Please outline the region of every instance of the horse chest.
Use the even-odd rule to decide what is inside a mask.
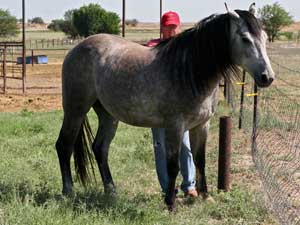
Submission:
[[[215,111],[214,101],[211,100],[213,99],[207,99],[202,103],[198,105],[187,115],[187,120],[186,118],[187,124],[187,126],[189,129],[196,126],[200,124],[205,124],[213,115]]]

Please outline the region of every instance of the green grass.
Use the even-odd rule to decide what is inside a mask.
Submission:
[[[50,39],[60,39],[67,38],[67,36],[62,32],[56,32],[48,30],[27,30],[25,36],[26,34],[26,40],[33,40]],[[20,32],[17,36],[13,36],[9,38],[0,38],[1,41],[9,41],[16,40],[21,41],[22,39],[22,32]]]
[[[56,32],[48,30],[39,30],[37,31],[27,31],[26,34],[26,39],[29,40],[34,40],[39,39],[37,40],[44,39],[60,39],[67,38],[67,36],[62,32]]]
[[[73,197],[65,198],[61,196],[61,180],[56,153],[54,146],[60,127],[62,119],[62,111],[42,113],[35,113],[24,110],[18,113],[0,113],[0,150],[1,154],[0,167],[0,224],[10,225],[57,224],[71,225],[76,224],[207,224],[246,224],[274,224],[262,202],[261,193],[249,190],[246,186],[238,181],[233,182],[231,191],[227,193],[217,192],[216,187],[216,168],[208,165],[208,181],[210,188],[210,193],[217,202],[213,204],[198,199],[191,205],[187,200],[177,205],[177,214],[169,214],[163,202],[155,172],[151,137],[149,129],[133,127],[121,123],[116,136],[112,144],[109,159],[113,176],[118,189],[118,196],[114,199],[104,195],[102,183],[98,180],[85,189],[75,180],[75,193]],[[208,164],[216,162],[216,149],[212,148],[208,155]],[[95,130],[96,118],[95,113],[90,113],[90,121]],[[217,132],[216,118],[212,125],[212,133]]]

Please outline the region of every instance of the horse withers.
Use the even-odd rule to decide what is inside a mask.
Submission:
[[[115,36],[104,34],[95,35],[86,39],[69,52],[64,61],[62,72],[62,90],[64,117],[56,147],[61,170],[64,194],[71,194],[73,185],[70,166],[70,156],[74,153],[76,172],[84,185],[90,175],[86,167],[92,154],[89,149],[94,153],[101,175],[105,192],[114,194],[115,188],[108,164],[108,158],[109,146],[115,135],[119,121],[136,126],[147,127],[164,127],[167,156],[167,167],[169,178],[168,190],[165,196],[165,202],[171,211],[175,205],[175,181],[179,170],[178,159],[182,138],[184,131],[190,130],[190,140],[198,174],[197,189],[203,196],[207,196],[207,189],[205,173],[205,148],[209,125],[209,121],[215,110],[217,103],[217,89],[221,79],[231,80],[238,76],[240,67],[246,70],[254,79],[259,87],[268,87],[275,77],[266,52],[266,41],[267,37],[258,20],[249,11],[235,10],[224,14],[208,16],[193,27],[170,39],[163,41],[155,48],[151,49]],[[93,141],[86,114],[92,107],[98,116],[99,122],[98,131]]]

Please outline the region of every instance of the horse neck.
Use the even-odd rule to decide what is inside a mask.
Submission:
[[[230,26],[228,19],[218,17],[199,24],[193,28],[183,32],[176,37],[164,42],[158,46],[157,60],[164,66],[164,70],[168,72],[170,80],[174,79],[180,81],[183,87],[192,89],[195,95],[198,93],[203,94],[203,90],[207,88],[207,85],[215,86],[221,78],[222,76],[228,79],[231,71],[237,71],[233,65],[230,54]],[[208,89],[212,89],[210,86]]]

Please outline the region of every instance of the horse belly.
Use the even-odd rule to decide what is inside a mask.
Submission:
[[[157,127],[162,126],[163,122],[163,118],[159,114],[157,111],[158,107],[155,101],[148,98],[143,98],[142,95],[137,95],[130,93],[130,90],[120,91],[118,90],[113,92],[110,90],[101,88],[103,89],[99,93],[99,98],[101,103],[106,110],[116,119],[128,124],[136,126],[147,127]]]

